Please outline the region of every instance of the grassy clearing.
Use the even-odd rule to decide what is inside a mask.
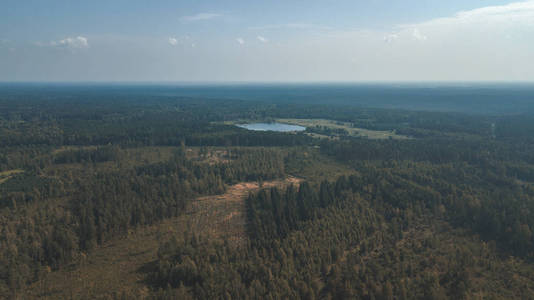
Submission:
[[[66,151],[77,150],[92,150],[97,149],[97,146],[62,146],[58,148],[53,150],[52,150],[51,154],[54,155],[56,155]]]
[[[122,149],[124,154],[121,158],[121,162],[130,165],[134,165],[149,164],[167,161],[172,157],[174,152],[178,149],[178,147],[164,146],[153,146],[151,147],[128,148]]]
[[[228,155],[229,153],[228,148],[216,147],[188,147],[186,151],[186,157],[190,160],[203,163],[207,163],[211,165],[221,163],[229,163],[231,160]]]
[[[306,180],[313,183],[319,183],[324,180],[333,180],[342,175],[348,175],[356,173],[358,172],[346,165],[342,164],[327,156],[321,155],[318,149],[310,147],[299,147],[291,150],[288,154],[291,157],[286,164],[286,172],[290,174]]]
[[[115,162],[100,162],[92,165],[103,170],[124,167],[133,167],[141,165],[150,164],[168,161],[179,147],[165,146],[146,146],[148,147],[130,148],[125,148],[121,149],[120,159]],[[192,161],[201,162],[212,164],[230,162],[227,157],[228,149],[221,147],[186,147],[186,157]],[[54,155],[69,150],[80,150],[97,149],[94,146],[88,147],[69,146],[56,149],[51,153]],[[57,165],[51,168],[56,168],[82,169],[88,167],[83,163],[69,163]]]
[[[168,161],[172,156],[177,147],[165,147],[147,146],[149,147],[129,148],[125,148],[121,149],[119,160],[94,163],[73,163],[53,164],[46,169],[47,175],[67,172],[73,172],[77,176],[88,172],[92,174],[96,171],[111,171],[123,168],[134,167],[142,165]],[[64,151],[71,150],[80,150],[97,149],[93,146],[71,146],[67,147],[63,147],[53,150],[51,155],[56,155]]]
[[[24,172],[23,170],[19,169],[14,169],[16,170],[11,170],[0,172],[0,184],[1,184],[10,179],[13,175],[18,174]]]
[[[147,147],[129,148],[121,148],[121,160],[126,162],[135,163],[152,163],[164,161],[168,160],[172,156],[173,152],[178,147],[164,146],[145,146]],[[65,146],[56,149],[52,151],[52,155],[56,155],[60,153],[65,151],[76,150],[93,150],[97,149],[97,146]]]
[[[297,125],[309,128],[325,128],[329,130],[345,130],[349,136],[360,137],[365,137],[371,139],[408,139],[408,136],[399,135],[392,131],[385,131],[371,130],[360,128],[351,127],[353,126],[350,123],[323,119],[278,119],[275,121],[282,123]],[[314,133],[311,135],[314,137],[323,138],[327,135]],[[327,136],[337,136],[331,134]]]

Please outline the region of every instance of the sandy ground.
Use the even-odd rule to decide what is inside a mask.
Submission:
[[[230,187],[224,195],[202,197],[193,202],[190,213],[194,216],[190,220],[189,227],[194,233],[213,238],[225,238],[234,243],[238,246],[245,242],[246,237],[245,228],[246,219],[245,212],[245,199],[250,192],[258,191],[260,188],[257,182],[246,182],[237,184]],[[263,188],[280,187],[288,186],[289,184],[298,185],[301,180],[292,176],[284,180],[269,181],[263,183]]]

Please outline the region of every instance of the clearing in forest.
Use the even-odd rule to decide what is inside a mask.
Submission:
[[[231,186],[223,195],[210,196],[202,197],[197,199],[191,204],[192,209],[189,213],[192,217],[187,221],[191,222],[187,226],[193,233],[213,239],[227,239],[237,246],[242,245],[246,238],[245,227],[246,223],[245,206],[245,199],[249,193],[260,189],[259,182],[247,182],[238,184]],[[298,185],[301,179],[293,177],[289,177],[284,180],[277,180],[264,182],[262,188],[278,187],[282,188],[291,184]]]
[[[13,175],[24,172],[23,170],[17,169],[16,170],[12,170],[0,172],[0,184],[1,184],[10,179]]]
[[[145,281],[146,271],[157,258],[157,253],[160,242],[165,242],[174,236],[179,240],[183,238],[184,232],[189,231],[211,239],[221,240],[226,238],[237,246],[243,245],[246,239],[245,230],[245,200],[249,193],[261,189],[258,182],[244,182],[229,187],[224,194],[201,197],[194,200],[182,216],[166,220],[158,224],[140,228],[130,233],[127,237],[110,242],[94,250],[88,255],[82,255],[77,264],[73,264],[55,272],[51,272],[47,278],[33,284],[26,292],[23,299],[34,298],[53,299],[76,298],[85,298],[90,299],[99,298],[123,291],[137,291],[137,295],[148,295],[148,287]],[[284,187],[291,184],[298,185],[301,180],[292,176],[283,180],[267,181],[263,183],[263,188],[274,187]]]
[[[313,137],[325,138],[328,137],[334,137],[342,135],[346,135],[356,137],[365,137],[369,139],[408,139],[411,137],[396,134],[395,131],[386,131],[372,130],[353,127],[352,123],[323,119],[277,119],[276,122],[302,126],[312,130],[316,130],[317,132],[308,133]]]

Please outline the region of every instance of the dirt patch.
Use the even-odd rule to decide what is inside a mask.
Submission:
[[[302,179],[293,177],[289,177],[284,180],[279,180],[264,182],[260,188],[259,182],[246,182],[237,184],[232,186],[222,195],[202,197],[192,203],[190,214],[193,216],[189,227],[191,231],[197,234],[217,239],[226,239],[238,247],[242,245],[246,242],[245,223],[246,225],[245,204],[245,199],[249,193],[257,191],[261,188],[281,187],[285,187],[291,185],[298,185]]]
[[[188,148],[186,151],[186,157],[190,160],[208,164],[211,165],[222,163],[228,163],[232,160],[229,156],[228,150],[216,149],[204,149],[197,147],[193,148]]]

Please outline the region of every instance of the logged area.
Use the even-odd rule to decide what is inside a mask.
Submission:
[[[173,239],[182,239],[185,230],[190,234],[201,235],[206,239],[227,241],[237,248],[246,246],[246,223],[245,200],[249,193],[257,192],[260,187],[258,182],[242,182],[229,187],[224,194],[218,195],[199,197],[193,200],[181,216],[169,219],[159,223],[129,232],[125,238],[99,246],[92,255],[83,254],[78,266],[70,266],[60,271],[51,273],[48,277],[34,284],[25,292],[23,297],[39,297],[45,299],[69,298],[73,295],[88,298],[98,298],[117,293],[134,291],[138,296],[149,296],[149,288],[147,272],[153,268],[158,258],[159,241]],[[268,188],[277,187],[282,188],[292,185],[298,186],[300,179],[289,177],[282,180],[267,181],[262,183],[262,188]]]
[[[31,87],[0,88],[0,299],[420,299],[531,299],[534,292],[534,117],[531,113],[491,115],[357,107],[343,103],[332,105],[294,101],[237,100],[176,96],[155,87],[144,92],[126,87],[52,87],[40,90]],[[247,123],[255,126],[234,126]]]

